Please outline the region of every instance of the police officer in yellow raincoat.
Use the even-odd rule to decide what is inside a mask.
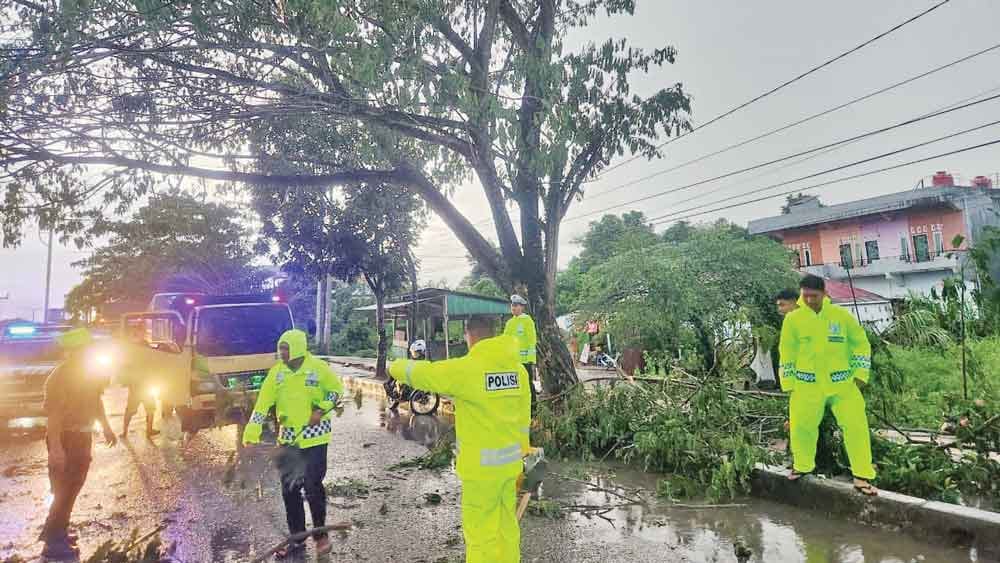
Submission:
[[[302,498],[303,487],[310,507],[314,528],[325,526],[326,508],[326,494],[323,484],[327,469],[327,451],[332,429],[331,415],[343,393],[343,385],[339,377],[332,372],[328,363],[312,356],[307,350],[307,335],[300,330],[289,330],[282,335],[278,344],[280,361],[273,366],[263,382],[253,412],[242,439],[245,444],[259,443],[263,424],[271,408],[275,407],[280,429],[278,440],[282,450],[277,458],[282,482],[282,492],[290,534],[305,532],[305,513]],[[326,533],[315,535],[317,553],[328,553],[332,547]],[[295,542],[278,552],[280,559],[302,550],[303,543]]]
[[[455,423],[457,438],[457,473],[462,482],[462,519],[467,563],[515,563],[520,561],[520,531],[516,513],[517,480],[523,470],[522,459],[529,447],[530,406],[527,373],[521,363],[517,340],[506,335],[494,337],[494,320],[480,317],[468,320],[465,335],[469,348],[468,356],[437,362],[398,360],[392,363],[389,370],[392,377],[414,388],[450,396],[455,403]]]
[[[799,307],[788,313],[783,322],[780,342],[781,388],[790,394],[790,432],[793,461],[793,471],[789,478],[795,480],[814,471],[819,426],[828,404],[842,430],[856,489],[867,495],[875,495],[878,491],[869,483],[875,476],[871,453],[870,434],[865,408],[865,401],[859,388],[868,382],[871,364],[871,348],[864,329],[849,311],[833,304],[826,295],[824,279],[807,274],[801,281]]]
[[[515,294],[510,297],[512,317],[505,323],[504,335],[514,337],[518,342],[518,349],[521,361],[528,374],[529,388],[533,405],[536,400],[536,392],[534,387],[537,339],[536,328],[533,318],[526,313],[527,301],[524,297]]]

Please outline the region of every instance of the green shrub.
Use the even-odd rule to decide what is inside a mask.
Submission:
[[[599,388],[592,393],[578,390],[571,393],[557,413],[544,404],[539,409],[540,439],[547,452],[586,459],[613,457],[624,462],[637,464],[648,470],[682,476],[688,480],[683,487],[672,486],[661,493],[688,495],[699,488],[710,500],[729,498],[747,492],[750,475],[756,462],[773,462],[774,455],[765,448],[766,438],[779,431],[785,405],[784,401],[769,398],[745,400],[731,398],[727,384],[711,380],[696,391],[684,386],[666,386],[643,388],[623,385],[613,388]]]

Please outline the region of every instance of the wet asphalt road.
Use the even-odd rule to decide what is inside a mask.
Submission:
[[[200,433],[188,444],[169,444],[159,437],[152,443],[141,437],[142,418],[136,418],[131,439],[113,449],[96,442],[92,469],[73,516],[85,555],[107,539],[127,537],[135,528],[143,533],[164,525],[162,537],[176,560],[186,562],[243,562],[280,541],[286,529],[277,478],[263,453],[248,456],[234,471],[235,427]],[[737,562],[733,545],[739,537],[754,552],[750,562],[871,563],[984,561],[977,553],[922,544],[903,535],[824,518],[820,515],[757,500],[742,507],[710,510],[685,510],[656,505],[612,508],[600,516],[573,514],[559,520],[528,516],[522,526],[524,562]],[[381,399],[357,396],[335,423],[327,483],[352,478],[370,489],[363,498],[331,498],[327,523],[351,521],[354,528],[334,537],[334,553],[320,561],[387,561],[440,563],[463,560],[458,481],[452,471],[388,471],[390,464],[425,453],[426,447],[451,428],[448,420],[387,414]],[[0,561],[16,553],[28,559],[40,551],[35,539],[44,517],[47,488],[44,445],[38,436],[14,436],[0,441]],[[570,505],[619,505],[619,499],[579,483],[550,478],[543,493]],[[655,477],[620,468],[585,468],[603,487],[655,488]],[[113,428],[120,429],[124,393],[114,390],[105,395]],[[440,505],[428,505],[424,494],[437,492],[444,498]],[[561,474],[582,475],[579,467],[556,467]],[[317,560],[311,552],[303,560]]]

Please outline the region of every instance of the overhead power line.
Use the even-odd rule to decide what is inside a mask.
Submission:
[[[587,200],[589,201],[673,171],[746,145],[838,111],[855,104],[911,83],[980,56],[1000,49],[1000,42],[993,45],[893,84],[884,87],[783,126],[763,133],[756,136],[684,162],[667,169],[625,183],[616,185],[606,190],[593,194],[587,194]],[[952,105],[945,106],[940,109],[946,109],[973,99],[990,92],[996,92],[996,88],[961,100]],[[471,223],[475,226],[484,226],[492,223],[492,218],[488,217]],[[432,237],[427,240],[437,240],[446,234]],[[826,150],[818,154],[826,154]],[[575,216],[570,215],[567,220]]]
[[[748,178],[748,180],[755,180],[762,177],[770,175],[787,168],[797,166],[812,159],[829,154],[835,151],[840,150],[859,141],[854,141],[817,152],[805,157],[788,162],[782,165]],[[994,87],[977,94],[938,108],[924,115],[947,109],[956,107],[966,102],[998,92],[1000,92],[1000,87]],[[727,184],[710,190],[703,191],[699,191],[697,195],[686,198],[683,202],[690,202],[718,193],[725,191],[737,186],[736,182]]]
[[[628,182],[620,184],[592,195],[588,199],[593,199],[669,173],[716,156],[744,146],[830,114],[850,106],[924,78],[990,52],[1000,49],[1000,42],[991,46],[932,69],[832,107],[745,140],[727,146],[723,148]]]
[[[754,199],[676,217],[666,218],[677,213],[673,213],[654,218],[651,224],[656,225],[675,222],[707,214],[730,209],[796,193],[803,192],[897,169],[945,157],[1000,144],[1000,138],[992,141],[926,157],[874,170],[791,190]],[[748,195],[776,187],[776,185],[742,194]],[[838,168],[842,169],[858,164],[853,163]],[[697,209],[705,206],[698,206]],[[869,161],[873,159],[865,159]]]
[[[671,138],[658,145],[657,149],[661,148],[698,131],[702,130],[723,119],[751,105],[820,70],[868,46],[945,5],[951,0],[942,0],[936,4],[883,32],[844,52],[788,80],[753,98],[736,106],[700,125],[676,137]],[[604,170],[601,175],[616,169],[638,159],[642,155],[636,155]]]
[[[587,213],[565,218],[563,223],[605,213],[610,210],[628,206],[647,201],[747,172],[755,170],[840,145],[856,141],[957,111],[995,100],[1000,98],[1000,93],[986,98],[926,114],[884,127],[778,158],[746,167],[677,187],[659,191],[649,195]]]

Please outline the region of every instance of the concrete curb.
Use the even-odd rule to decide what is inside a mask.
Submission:
[[[899,529],[923,540],[943,541],[953,545],[977,547],[986,558],[1000,558],[1000,513],[919,498],[881,490],[877,497],[866,497],[855,491],[850,482],[807,476],[796,482],[791,482],[787,478],[789,472],[786,468],[758,465],[752,479],[752,492],[756,496],[859,521],[871,525]]]

